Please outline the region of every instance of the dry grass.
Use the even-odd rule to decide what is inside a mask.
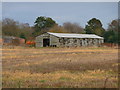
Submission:
[[[2,59],[3,67],[3,88],[37,88],[51,88],[49,87],[56,88],[58,87],[61,88],[105,88],[103,87],[112,88],[117,88],[118,86],[117,70],[118,62],[117,64],[118,56],[118,50],[113,48],[97,48],[93,47],[95,48],[41,48],[37,49],[33,48],[13,48],[15,49],[4,48],[2,49],[3,53]]]

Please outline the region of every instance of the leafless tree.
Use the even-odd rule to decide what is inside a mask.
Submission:
[[[74,33],[84,33],[84,29],[79,25],[80,24],[67,22],[63,24],[64,29],[68,30],[67,31],[67,32]]]
[[[32,37],[33,28],[31,26],[30,27],[28,23],[19,23],[18,21],[14,21],[14,20],[9,18],[5,18],[4,20],[3,18],[2,25],[2,35],[5,36],[3,35],[7,36],[11,36],[20,37],[25,37],[25,39],[30,39],[28,38]]]

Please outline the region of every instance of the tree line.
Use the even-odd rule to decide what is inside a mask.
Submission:
[[[34,23],[34,26],[31,26],[27,23],[21,23],[12,19],[8,18],[3,19],[2,22],[2,35],[5,36],[13,36],[23,38],[26,40],[32,40],[32,39],[34,40],[36,36],[37,36],[46,32],[50,32],[65,33],[71,33],[88,34],[94,34],[104,37],[105,41],[105,42],[110,43],[120,43],[120,41],[118,37],[120,35],[119,31],[120,32],[118,28],[120,27],[119,23],[117,19],[112,21],[113,22],[110,22],[107,29],[105,29],[104,30],[103,25],[99,19],[93,18],[87,22],[87,26],[86,24],[85,28],[81,27],[78,23],[64,22],[62,26],[57,24],[56,21],[49,17],[40,16],[39,18],[38,16]]]

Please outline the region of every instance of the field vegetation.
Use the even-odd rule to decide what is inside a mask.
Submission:
[[[114,48],[100,47],[93,47],[83,48],[85,47],[77,48],[26,48],[22,47],[6,48],[3,47],[2,52],[2,70],[3,68],[2,77],[2,82],[3,88],[117,88],[118,86],[118,75],[117,68],[119,63],[118,62],[118,49]]]

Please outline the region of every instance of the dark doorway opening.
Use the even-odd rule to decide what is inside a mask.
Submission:
[[[43,39],[43,47],[48,47],[50,44],[50,39]]]

